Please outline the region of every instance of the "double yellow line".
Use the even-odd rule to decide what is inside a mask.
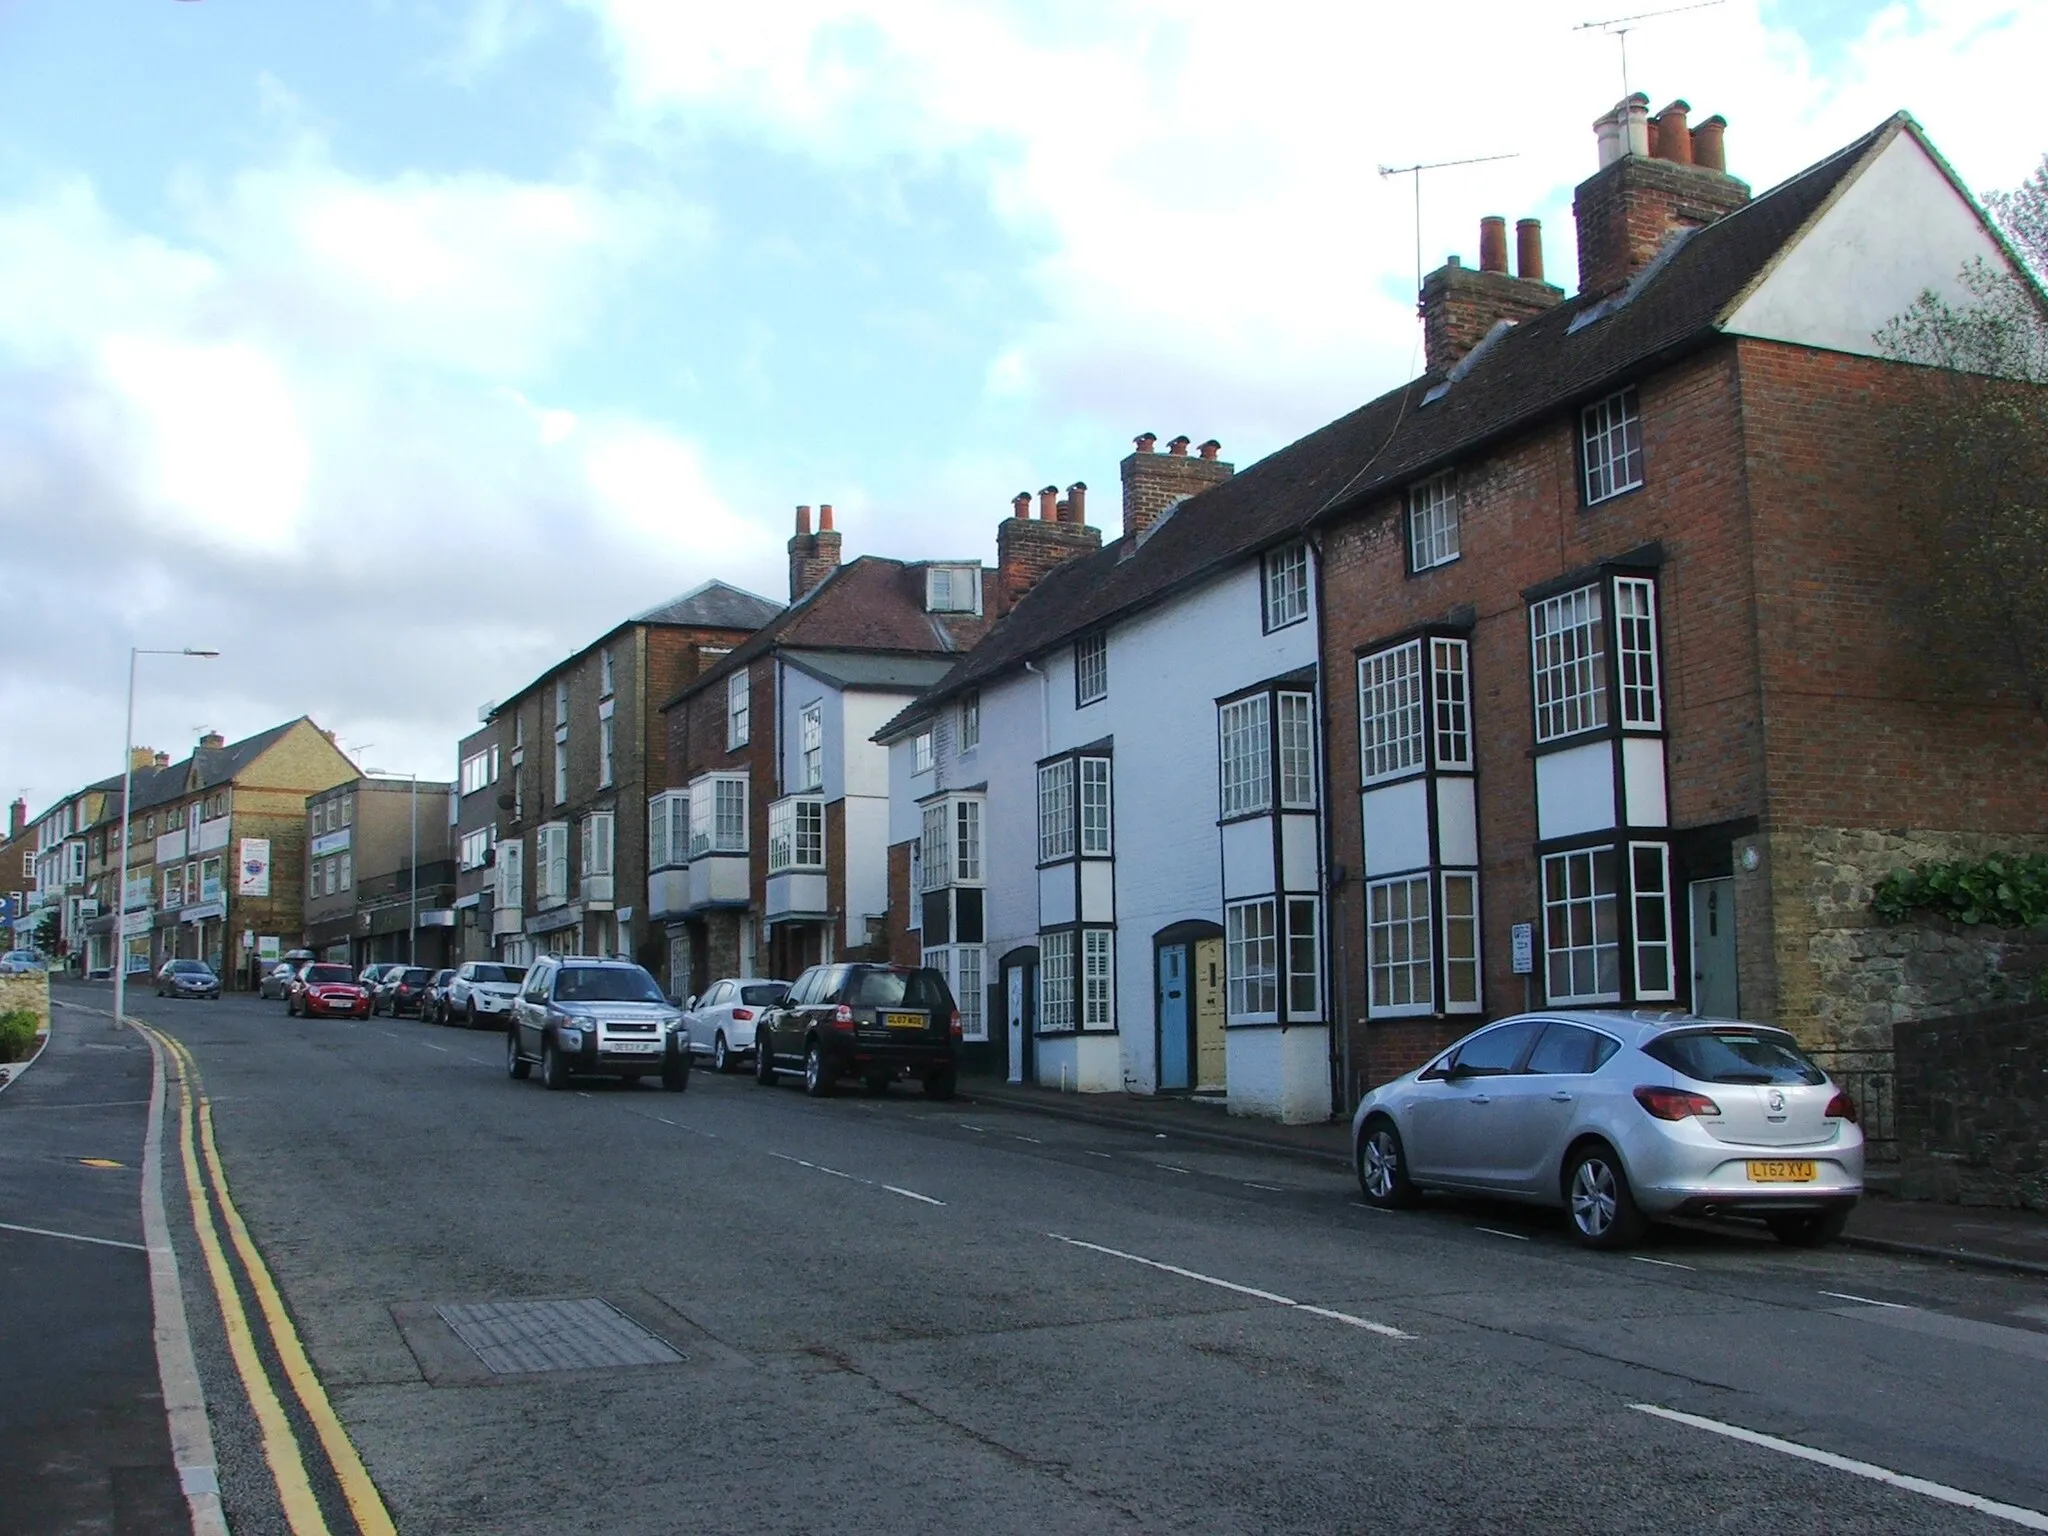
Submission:
[[[395,1536],[395,1526],[354,1445],[339,1420],[291,1322],[275,1282],[231,1197],[213,1133],[211,1106],[203,1091],[195,1091],[201,1076],[189,1051],[166,1032],[136,1023],[178,1063],[181,1155],[195,1231],[220,1308],[229,1349],[261,1433],[265,1455],[293,1536],[333,1536],[308,1477],[304,1452],[257,1346],[256,1337],[220,1235],[222,1221],[256,1300],[283,1374],[318,1437],[360,1536]],[[205,1185],[199,1164],[204,1154]]]

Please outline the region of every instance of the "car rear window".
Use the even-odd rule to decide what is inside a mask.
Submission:
[[[430,980],[430,972],[423,968],[412,968],[406,970],[401,978],[403,982],[410,984],[423,984]]]
[[[601,1001],[662,1003],[668,1001],[650,975],[640,967],[617,966],[613,967],[565,967],[558,976],[555,986],[556,1001]]]
[[[949,1013],[953,1005],[951,995],[941,974],[933,968],[911,970],[883,969],[856,971],[849,980],[845,1002],[853,1006],[889,1008],[896,1007]]]
[[[1644,1053],[1694,1080],[1708,1083],[1770,1085],[1817,1085],[1827,1080],[1824,1073],[1786,1036],[1769,1031],[1721,1028],[1668,1034],[1646,1044]]]
[[[343,983],[352,981],[355,977],[348,967],[337,965],[313,965],[306,970],[305,979],[309,982]]]
[[[478,964],[474,970],[473,981],[481,983],[510,983],[517,984],[523,980],[525,972],[524,967],[513,967],[496,964]]]
[[[743,985],[741,989],[741,1000],[746,1006],[769,1006],[782,1002],[789,991],[788,985],[781,983]]]

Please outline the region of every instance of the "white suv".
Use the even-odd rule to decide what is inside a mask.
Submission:
[[[487,1024],[494,1027],[509,1015],[526,975],[526,967],[485,961],[473,961],[462,964],[449,984],[443,1009],[446,1022],[459,1022],[472,1029]]]

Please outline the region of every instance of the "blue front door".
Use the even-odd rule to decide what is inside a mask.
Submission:
[[[1161,1090],[1185,1090],[1191,1087],[1189,1008],[1187,981],[1187,945],[1164,946],[1158,951],[1159,1027],[1160,1055],[1159,1086]]]

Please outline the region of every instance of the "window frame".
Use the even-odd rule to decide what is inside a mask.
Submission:
[[[1310,617],[1312,604],[1308,546],[1305,540],[1296,540],[1264,553],[1261,557],[1262,632],[1270,633],[1304,622]]]
[[[1054,1035],[1075,1033],[1077,1016],[1077,979],[1079,942],[1074,928],[1064,928],[1041,933],[1039,939],[1038,992],[1036,1026],[1038,1034]]]
[[[1539,887],[1542,916],[1543,980],[1548,1004],[1552,1007],[1615,1003],[1623,1001],[1621,853],[1611,842],[1545,853],[1539,861]],[[1572,912],[1580,907],[1586,911],[1589,943],[1572,943]],[[1587,955],[1592,989],[1578,989],[1575,979],[1576,956]],[[1573,888],[1570,870],[1583,859],[1588,877],[1584,894]],[[1550,871],[1554,864],[1567,871],[1563,895],[1554,897]],[[1613,988],[1602,987],[1603,952],[1611,952]],[[1604,894],[1598,886],[1603,854],[1609,860],[1610,884]],[[1557,932],[1553,913],[1562,912],[1565,944],[1554,943]],[[1570,986],[1562,991],[1554,984],[1560,959]],[[1607,913],[1608,938],[1603,942],[1601,935],[1603,902]]]
[[[1365,786],[1389,782],[1425,771],[1429,764],[1431,715],[1422,649],[1424,637],[1416,636],[1360,655],[1357,666],[1360,783]]]
[[[729,752],[749,745],[751,737],[751,681],[749,669],[741,666],[728,677],[726,693],[726,745]]]
[[[1608,697],[1611,681],[1603,581],[1596,579],[1529,603],[1528,613],[1531,699],[1536,744],[1539,748],[1606,730],[1611,717]],[[1574,649],[1565,644],[1566,635],[1582,636]],[[1569,613],[1569,624],[1558,620]]]
[[[934,732],[928,728],[914,735],[912,743],[913,761],[912,773],[914,777],[932,772],[935,767],[935,751]]]
[[[959,750],[962,755],[978,750],[981,738],[980,705],[980,690],[971,688],[961,698],[958,736]]]
[[[1408,574],[1418,575],[1455,562],[1461,557],[1461,491],[1456,470],[1446,470],[1410,485],[1406,490]]]
[[[1075,707],[1080,709],[1105,700],[1109,690],[1106,631],[1098,631],[1075,641],[1073,651]]]
[[[1280,1016],[1281,958],[1277,895],[1268,894],[1229,903],[1225,907],[1225,1026],[1277,1022]],[[1262,931],[1253,931],[1249,919],[1258,912],[1263,912]]]
[[[1042,866],[1066,861],[1075,857],[1078,843],[1078,829],[1075,816],[1077,771],[1074,757],[1064,756],[1039,765],[1037,770],[1038,864]]]
[[[1116,1027],[1115,934],[1113,929],[1091,925],[1079,928],[1079,958],[1076,1005],[1076,1026],[1082,1032],[1114,1031]]]
[[[1113,857],[1113,761],[1104,755],[1080,754],[1075,783],[1077,827],[1074,848],[1082,859]]]
[[[1646,483],[1646,449],[1644,441],[1640,395],[1635,385],[1627,385],[1583,406],[1578,413],[1581,505],[1589,509],[1640,488]],[[1621,443],[1618,455],[1612,449],[1617,435]]]
[[[1276,745],[1275,759],[1278,805],[1282,811],[1313,811],[1319,808],[1318,764],[1315,695],[1305,690],[1277,689],[1274,698]],[[1297,739],[1290,743],[1290,722]]]
[[[816,791],[823,789],[824,771],[824,753],[822,716],[823,700],[814,700],[801,708],[799,718],[799,766],[800,792]]]
[[[1366,963],[1368,1016],[1384,1018],[1430,1015],[1437,1011],[1436,980],[1436,898],[1432,871],[1425,869],[1371,879],[1365,883]],[[1394,897],[1397,890],[1405,902],[1404,909],[1396,913]],[[1405,941],[1405,954],[1397,953],[1396,937]],[[1419,914],[1415,908],[1418,891],[1424,904]],[[1387,900],[1383,911],[1378,900],[1383,892]],[[1395,995],[1405,987],[1406,997]]]
[[[1274,804],[1272,720],[1272,692],[1262,690],[1220,703],[1217,709],[1219,820],[1226,821],[1270,813]],[[1243,750],[1255,742],[1255,751]]]

